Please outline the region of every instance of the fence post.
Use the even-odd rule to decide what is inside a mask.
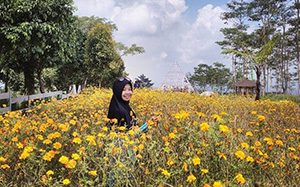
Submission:
[[[77,94],[79,94],[81,91],[81,85],[78,86]]]
[[[9,111],[12,111],[12,106],[11,108],[12,103],[11,98],[11,92],[12,91],[8,90],[9,94],[9,104],[8,102],[9,107]]]
[[[28,95],[28,108],[30,108],[31,104],[30,99],[30,95]]]

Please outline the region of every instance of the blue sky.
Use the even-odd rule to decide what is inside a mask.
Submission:
[[[77,8],[76,14],[82,16],[93,16],[103,17],[113,22],[117,25],[118,29],[114,34],[114,39],[127,45],[136,44],[145,48],[145,53],[133,56],[128,56],[123,58],[127,72],[129,73],[129,77],[133,79],[142,74],[144,74],[153,81],[155,87],[159,87],[165,78],[170,66],[176,61],[180,66],[184,73],[192,72],[199,63],[212,65],[213,61],[223,63],[230,67],[230,58],[220,54],[220,48],[215,42],[223,39],[223,35],[219,30],[225,26],[220,16],[226,9],[227,0],[125,0],[75,0],[75,5]]]

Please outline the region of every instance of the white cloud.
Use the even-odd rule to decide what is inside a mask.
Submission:
[[[185,72],[192,72],[194,67],[201,63],[211,63],[216,61],[223,62],[220,52],[220,47],[215,42],[222,39],[222,35],[219,31],[220,27],[225,27],[219,17],[223,10],[223,8],[207,5],[199,9],[197,17],[193,23],[186,21],[183,15],[186,11],[189,11],[185,0],[92,0],[75,0],[75,5],[79,7],[77,14],[82,16],[85,15],[89,16],[93,15],[106,18],[116,23],[118,30],[114,35],[116,40],[128,45],[134,43],[145,48],[146,53],[138,55],[125,57],[124,60],[127,71],[133,79],[139,75],[144,74],[154,81],[155,86],[159,86],[163,80],[172,62],[177,61]]]
[[[133,6],[127,7],[121,10],[119,14],[115,16],[113,20],[112,21],[116,23],[117,27],[119,28],[120,34],[136,34],[140,33],[153,34],[157,32],[158,27],[157,23],[157,19],[150,8],[144,4],[139,4],[135,3]]]
[[[116,4],[114,0],[75,0],[74,2],[77,8],[76,14],[82,16],[93,16],[104,17],[109,19],[120,10],[120,7],[116,6]]]
[[[187,32],[182,34],[181,46],[178,50],[181,55],[180,57],[181,61],[192,64],[197,65],[200,63],[212,64],[214,61],[224,62],[220,53],[220,48],[215,42],[223,39],[223,35],[220,31],[221,28],[226,27],[220,18],[221,13],[225,10],[219,7],[215,7],[209,4],[198,10],[197,20],[192,24]]]

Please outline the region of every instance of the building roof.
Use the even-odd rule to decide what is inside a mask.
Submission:
[[[256,81],[252,80],[244,79],[245,80],[236,81],[238,82],[234,83],[234,86],[237,87],[256,87]]]

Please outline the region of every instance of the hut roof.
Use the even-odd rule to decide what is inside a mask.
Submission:
[[[256,87],[256,81],[245,79],[243,80],[241,80],[235,83],[234,84],[235,87]]]

